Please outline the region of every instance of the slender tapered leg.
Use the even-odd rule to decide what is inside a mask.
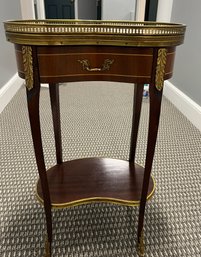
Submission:
[[[39,105],[40,85],[39,76],[36,52],[36,48],[34,46],[32,49],[32,62],[30,61],[31,65],[33,61],[33,88],[31,89],[27,88],[27,100],[29,116],[30,123],[33,142],[36,160],[39,174],[40,178],[44,201],[44,206],[46,218],[47,229],[48,239],[46,243],[46,247],[48,244],[48,248],[44,256],[50,257],[51,255],[52,230],[51,204],[48,184],[45,165],[42,145],[41,134],[40,124],[39,109]],[[24,58],[27,59],[29,58]]]
[[[145,209],[147,196],[150,177],[156,144],[158,130],[160,115],[162,96],[165,72],[167,57],[167,48],[153,48],[153,60],[152,69],[151,82],[149,88],[150,103],[149,126],[148,138],[147,147],[145,167],[144,174],[139,212],[138,229],[137,240],[138,238],[138,252],[139,256],[144,256],[145,252],[144,247],[144,237],[143,228]]]
[[[136,149],[137,139],[139,124],[140,117],[141,111],[142,99],[144,84],[135,84],[134,87],[133,107],[133,112],[132,127],[131,134],[130,151],[129,160],[130,162],[134,162],[135,161],[135,157]]]
[[[150,99],[150,110],[149,125],[148,140],[146,156],[145,170],[144,175],[143,186],[141,198],[139,214],[138,229],[138,252],[140,256],[144,256],[144,248],[143,243],[144,245],[143,239],[144,235],[143,234],[143,227],[145,208],[148,189],[150,176],[153,160],[154,155],[157,136],[159,121],[161,105],[162,95],[162,91],[158,91],[155,86],[155,84],[151,84],[150,87],[149,91]]]
[[[61,164],[62,162],[62,150],[61,133],[61,129],[60,114],[59,95],[59,84],[49,84],[49,89],[51,104],[52,113],[54,130],[55,141],[56,153],[57,164]]]
[[[35,152],[36,160],[42,188],[44,200],[44,206],[45,210],[47,227],[48,241],[49,249],[51,249],[52,235],[52,224],[51,209],[51,205],[49,191],[48,183],[47,179],[42,146],[41,135],[40,125],[39,114],[39,97],[40,87],[38,84],[38,88],[34,88],[30,91],[27,91],[28,108],[29,114],[29,118],[30,122],[33,141],[34,148]],[[51,256],[50,253],[49,256]]]

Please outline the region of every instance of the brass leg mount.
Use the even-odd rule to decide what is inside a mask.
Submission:
[[[46,236],[45,240],[45,244],[44,257],[51,257],[51,245],[49,241],[48,242],[48,237]]]
[[[140,257],[144,257],[145,255],[145,250],[144,237],[144,233],[145,232],[141,231],[141,235],[138,242],[137,248],[137,252]]]

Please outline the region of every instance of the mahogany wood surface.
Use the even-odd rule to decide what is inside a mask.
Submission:
[[[57,206],[61,205],[62,207],[78,203],[83,203],[91,201],[109,201],[115,203],[120,203],[130,205],[139,204],[140,200],[144,173],[144,168],[136,164],[127,161],[107,158],[87,158],[83,159],[78,159],[70,161],[54,166],[47,171],[47,175],[50,193],[51,202],[53,206]],[[148,196],[152,196],[154,189],[154,183],[151,177],[150,179],[148,192]],[[43,198],[41,184],[39,179],[37,186],[37,193],[42,200]]]
[[[155,79],[157,64],[158,51],[159,51],[156,47],[154,50],[154,57],[152,69],[152,79],[151,83],[149,87],[150,102],[149,119],[148,140],[147,145],[146,156],[145,167],[143,184],[141,197],[140,204],[138,227],[138,235],[137,233],[138,240],[138,244],[140,244],[140,239],[142,235],[143,231],[144,215],[145,213],[146,201],[149,185],[149,180],[151,172],[152,166],[155,150],[156,143],[160,116],[161,106],[162,96],[163,90],[159,91],[156,88],[155,83]]]
[[[145,47],[137,48],[139,47],[99,46],[37,46],[37,55],[40,74],[40,83],[55,83],[79,81],[95,81],[99,80],[123,82],[136,83],[151,83],[151,79],[153,58],[153,47]],[[102,65],[105,59],[110,59],[114,61],[109,70],[99,72],[90,72],[83,69],[81,63],[77,60],[82,60],[84,59],[88,59],[92,68],[100,68]],[[167,50],[167,60],[164,79],[169,79],[173,73],[173,69],[175,53],[175,48],[170,46]],[[15,45],[18,71],[20,77],[24,78],[24,70],[22,58],[22,51],[20,45]]]
[[[35,22],[28,22],[27,27],[19,26],[19,20],[17,24],[9,23],[5,24],[7,39],[15,44],[15,49],[18,73],[21,78],[25,78],[27,89],[27,100],[30,123],[39,178],[36,189],[38,198],[44,205],[48,235],[45,256],[51,257],[52,231],[52,207],[65,207],[95,201],[103,201],[128,205],[134,205],[139,204],[138,229],[137,239],[139,248],[138,252],[140,256],[144,256],[143,243],[143,230],[146,202],[153,194],[155,186],[151,173],[159,124],[164,80],[171,78],[173,74],[173,69],[176,46],[182,43],[185,29],[178,24],[172,29],[165,24],[156,24],[150,29],[143,23],[138,23],[136,28],[125,26],[122,34],[122,24],[120,26],[110,24],[108,29],[103,22],[103,27],[89,27],[89,23],[85,28],[77,26],[78,20],[69,27],[64,26],[64,20],[60,25],[55,27],[55,22],[46,27],[44,21],[39,21],[40,27],[35,27]],[[59,99],[59,83],[79,81],[98,81],[107,81],[126,82],[135,84],[133,102],[133,115],[131,133],[129,161],[95,157],[62,162],[62,144]],[[41,134],[39,105],[40,89],[41,83],[49,83],[49,87],[52,115],[57,164],[46,171]],[[150,104],[149,123],[146,156],[144,168],[135,163],[135,157],[144,83],[149,85]],[[117,28],[118,34],[115,36]]]
[[[48,241],[51,246],[52,239],[52,225],[51,210],[52,206],[59,207],[66,206],[94,201],[109,201],[129,205],[134,205],[137,201],[140,205],[137,240],[140,245],[143,230],[144,216],[147,197],[153,193],[154,184],[150,175],[153,161],[158,129],[162,95],[162,90],[158,91],[156,87],[156,70],[158,62],[159,51],[159,47],[141,47],[81,46],[32,46],[33,56],[34,86],[29,92],[27,88],[27,95],[29,114],[36,158],[40,179],[37,186],[38,197],[43,201],[45,209],[48,237]],[[57,84],[61,82],[76,81],[80,81],[97,80],[119,81],[136,83],[134,92],[133,115],[133,121],[131,133],[131,140],[129,161],[100,158],[79,159],[74,161],[62,162],[61,130],[60,121],[59,98],[59,88]],[[51,168],[46,172],[45,168],[40,128],[39,109],[39,103],[40,83],[46,82],[50,84],[50,93],[55,141],[57,164]],[[148,139],[145,168],[143,168],[135,164],[135,155],[139,123],[141,108],[143,84],[150,83],[150,109]],[[172,77],[175,51],[175,47],[167,47],[167,61],[165,65],[165,73],[162,80]],[[90,68],[100,68],[105,59],[115,59],[109,70],[101,71],[92,71],[84,70],[79,60],[88,59],[90,63]],[[21,46],[15,44],[18,69],[19,75],[24,79],[24,66],[22,58],[22,51]]]
[[[47,180],[45,163],[44,158],[42,142],[41,134],[40,121],[39,107],[40,93],[40,88],[39,73],[35,47],[32,48],[33,54],[33,64],[34,70],[33,68],[34,78],[34,86],[32,90],[30,92],[28,89],[26,90],[27,94],[27,102],[29,117],[30,124],[32,136],[34,149],[38,171],[40,178],[42,182],[42,190],[44,198],[44,206],[46,218],[47,229],[48,239],[50,247],[49,248],[49,249],[51,253],[52,231],[52,224],[51,203],[49,191],[49,188]]]
[[[49,84],[49,89],[50,99],[52,114],[53,124],[55,140],[56,155],[57,163],[58,164],[62,163],[62,148],[61,129],[60,112],[59,93],[59,84]]]
[[[131,137],[130,146],[130,150],[129,161],[135,163],[135,156],[137,143],[137,139],[139,124],[141,111],[142,99],[143,94],[144,84],[136,84],[134,87],[133,106],[133,111],[132,124]]]

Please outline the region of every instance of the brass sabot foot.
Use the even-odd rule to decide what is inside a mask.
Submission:
[[[137,247],[137,252],[140,257],[144,257],[145,255],[145,249],[144,238],[144,234],[142,230],[141,234]]]
[[[49,242],[47,237],[46,236],[45,243],[45,248],[44,253],[44,257],[51,257],[51,253],[50,248],[51,246]]]

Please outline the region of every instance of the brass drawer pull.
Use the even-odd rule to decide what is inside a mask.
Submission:
[[[101,68],[90,68],[90,64],[89,60],[85,59],[81,60],[78,60],[78,63],[79,61],[82,65],[83,70],[85,70],[91,72],[99,72],[107,70],[110,70],[111,65],[113,64],[114,60],[106,59],[105,59],[103,64]]]

